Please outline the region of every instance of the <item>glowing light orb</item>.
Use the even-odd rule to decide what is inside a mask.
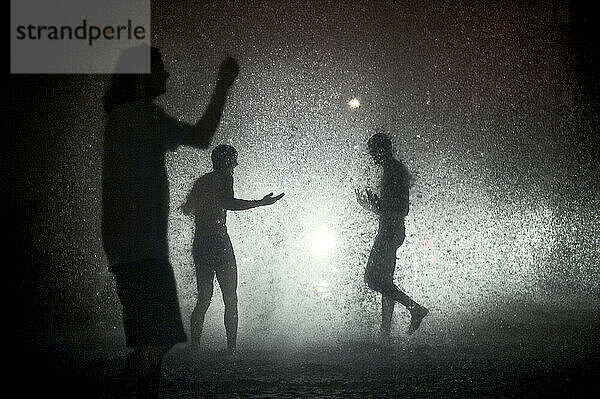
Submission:
[[[319,231],[314,233],[309,236],[309,240],[312,248],[316,253],[321,254],[325,254],[330,253],[336,248],[335,238],[333,234],[329,232],[325,231]]]
[[[352,98],[348,103],[348,104],[351,108],[355,109],[360,107],[360,101],[356,98]]]

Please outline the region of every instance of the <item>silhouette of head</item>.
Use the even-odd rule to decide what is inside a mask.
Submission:
[[[368,144],[369,152],[372,157],[377,164],[382,164],[386,160],[393,157],[392,148],[392,144],[390,138],[385,134],[381,133],[377,133],[368,140]]]
[[[145,81],[142,84],[147,92],[148,96],[153,98],[165,93],[166,91],[166,84],[167,78],[171,75],[166,71],[160,50],[155,47],[151,47],[151,73],[146,75],[142,75]]]
[[[117,106],[124,103],[137,100],[150,100],[166,92],[166,80],[170,75],[165,69],[161,54],[159,49],[155,47],[150,47],[151,73],[147,74],[128,74],[116,73],[112,75],[109,86],[104,98],[104,107],[106,112],[109,113]],[[119,63],[138,64],[144,59],[140,52],[145,51],[139,46],[124,51],[120,56]]]
[[[237,151],[234,147],[227,145],[219,145],[214,148],[211,154],[211,158],[213,165],[213,170],[233,170],[234,167],[238,165],[237,160]]]

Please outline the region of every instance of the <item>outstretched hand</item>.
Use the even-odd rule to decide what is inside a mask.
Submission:
[[[228,57],[223,60],[220,66],[219,70],[218,81],[228,87],[232,85],[236,78],[239,72],[239,66],[237,62],[234,58],[228,56]]]
[[[366,189],[367,200],[369,204],[376,208],[380,200],[377,194],[373,193],[371,189]]]
[[[284,193],[282,193],[274,197],[273,196],[273,192],[269,193],[270,194],[265,195],[261,201],[262,205],[269,205],[273,204],[283,197],[284,195]]]
[[[366,200],[364,195],[360,189],[355,188],[354,190],[356,197],[357,201],[361,206],[365,207],[366,205]]]
[[[355,189],[355,193],[358,203],[365,208],[370,209],[376,208],[380,200],[377,194],[373,193],[371,189],[365,189],[363,193],[360,189]]]

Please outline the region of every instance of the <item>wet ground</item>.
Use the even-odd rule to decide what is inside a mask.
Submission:
[[[177,345],[165,358],[161,398],[233,397],[274,398],[334,397],[339,398],[386,397],[427,398],[597,398],[600,393],[600,314],[598,307],[585,309],[553,309],[524,306],[510,321],[494,319],[470,327],[461,333],[460,327],[436,341],[434,333],[410,338],[397,331],[392,347],[382,348],[373,337],[365,336],[331,345],[316,345],[294,348],[255,347],[247,339],[240,342],[240,352],[235,360],[225,360],[221,349],[207,349],[200,354],[190,352],[185,345]],[[126,357],[121,334],[116,330],[109,333],[88,325],[70,325],[39,332],[35,342],[19,351],[13,367],[22,397],[68,397],[97,398],[112,397],[116,386],[116,376]]]

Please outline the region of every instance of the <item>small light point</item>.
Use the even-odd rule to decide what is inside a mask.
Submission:
[[[356,98],[352,98],[348,103],[348,104],[351,108],[355,109],[360,107],[360,101]]]

